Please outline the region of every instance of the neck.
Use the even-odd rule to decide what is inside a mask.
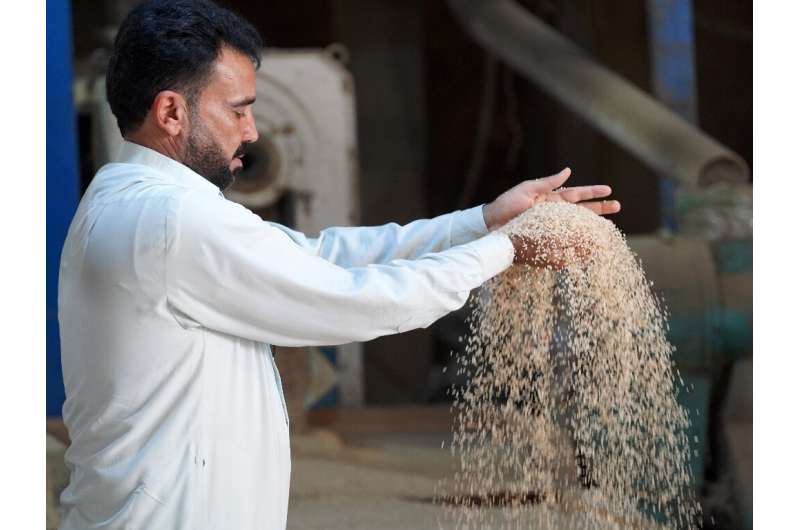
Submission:
[[[147,133],[143,127],[136,131],[125,135],[124,139],[150,149],[179,162],[183,164],[184,158],[184,150],[182,145],[177,142],[175,137],[167,135],[155,136]]]

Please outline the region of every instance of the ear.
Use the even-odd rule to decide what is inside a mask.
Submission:
[[[176,92],[169,90],[165,90],[158,93],[155,98],[151,110],[157,126],[171,136],[177,136],[188,130],[189,123],[188,108],[188,103],[182,95]]]

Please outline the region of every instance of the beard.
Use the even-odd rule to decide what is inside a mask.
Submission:
[[[203,122],[196,113],[192,113],[192,126],[187,141],[184,159],[183,163],[188,167],[209,181],[223,191],[232,185],[241,168],[231,171],[230,166],[233,159],[226,156],[223,150],[214,140]],[[241,144],[234,154],[234,158],[244,156],[245,144]]]

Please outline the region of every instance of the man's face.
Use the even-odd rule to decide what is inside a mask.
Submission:
[[[241,169],[245,145],[256,141],[258,137],[252,113],[252,105],[255,100],[255,70],[250,58],[225,46],[216,62],[207,85],[202,89],[190,111],[190,129],[186,140],[183,163],[216,185],[222,190],[230,186]]]

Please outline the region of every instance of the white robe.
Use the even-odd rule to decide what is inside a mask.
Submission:
[[[470,290],[510,266],[514,250],[506,235],[488,234],[480,207],[402,225],[329,228],[315,239],[263,219],[223,197],[215,186],[182,164],[142,146],[125,141],[116,162],[103,167],[93,179],[70,226],[60,262],[59,316],[66,401],[62,413],[72,441],[66,455],[71,481],[62,494],[62,529],[283,529],[286,525],[290,477],[290,455],[288,421],[280,381],[268,344],[288,346],[343,344],[424,327],[465,303]]]

